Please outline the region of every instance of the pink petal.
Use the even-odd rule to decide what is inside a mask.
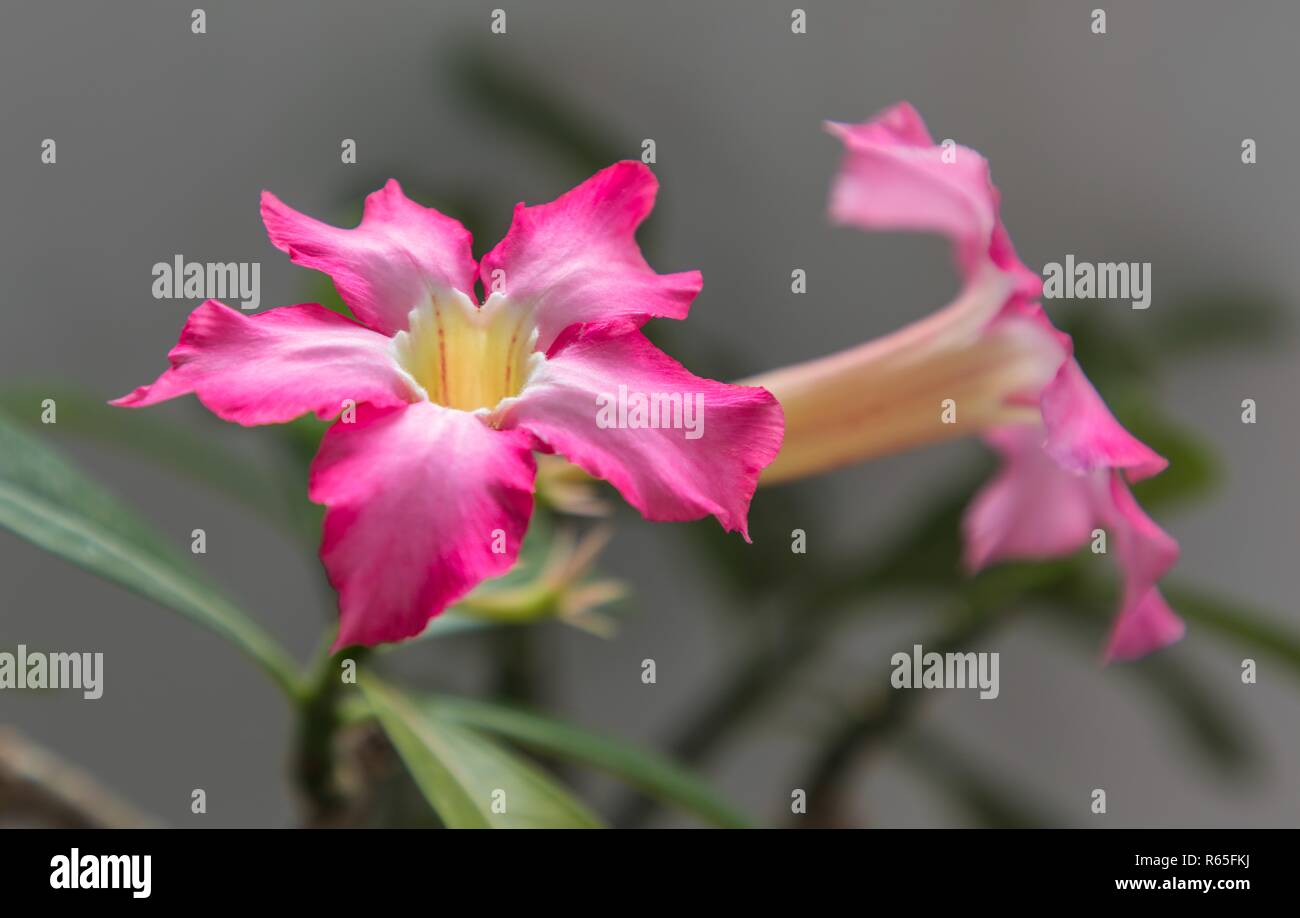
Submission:
[[[1054,379],[1044,389],[1040,398],[1042,417],[1048,433],[1045,450],[1064,467],[1079,473],[1104,468],[1124,469],[1133,482],[1156,474],[1168,466],[1167,461],[1129,433],[1113,416],[1075,359],[1071,357],[1065,360]]]
[[[987,160],[971,149],[954,145],[946,158],[944,147],[935,145],[919,114],[905,102],[860,125],[831,124],[829,129],[843,140],[847,153],[831,194],[831,214],[836,220],[869,229],[911,229],[942,233],[952,239],[968,285],[989,262],[1013,277],[1015,286],[995,321],[1026,316],[1054,332],[1067,354],[1056,376],[1041,393],[1040,408],[1048,432],[1046,450],[1067,469],[1081,473],[1103,468],[1123,468],[1133,481],[1155,474],[1168,463],[1135,438],[1116,421],[1073,358],[1070,337],[1055,330],[1038,304],[1030,301],[1041,292],[1041,280],[1018,260],[1000,216],[999,194],[991,181]]]
[[[354,229],[338,228],[316,220],[288,207],[267,190],[261,194],[261,215],[273,245],[290,255],[292,262],[330,274],[342,298],[362,322],[389,336],[405,328],[410,310],[428,298],[459,290],[474,300],[475,264],[470,233],[456,220],[407,199],[396,180],[389,180],[382,189],[367,195],[362,223]]]
[[[1152,588],[1134,603],[1126,605],[1114,625],[1103,656],[1106,662],[1135,660],[1180,640],[1185,632],[1185,625],[1169,607],[1158,589]]]
[[[1120,476],[1114,473],[1110,478],[1109,504],[1105,511],[1124,579],[1121,608],[1106,648],[1105,658],[1127,660],[1143,656],[1178,640],[1184,634],[1184,625],[1171,610],[1156,587],[1156,583],[1177,561],[1179,554],[1177,542],[1154,523],[1143,511]]]
[[[339,594],[340,632],[334,648],[399,640],[418,634],[429,620],[484,579],[505,573],[514,563],[532,511],[536,466],[527,433],[490,429],[479,416],[422,401],[400,409],[361,409],[354,424],[336,423],[326,434],[310,472],[310,499],[327,507],[320,553],[331,583]]]
[[[497,291],[533,307],[539,334],[538,349],[546,353],[563,330],[574,324],[601,325],[618,332],[638,329],[651,317],[684,318],[703,283],[699,271],[659,275],[647,265],[635,240],[635,231],[652,209],[659,183],[642,162],[623,161],[605,169],[551,203],[530,207],[518,204],[508,234],[482,261],[480,272],[485,292]]]
[[[996,476],[979,490],[963,517],[966,568],[973,572],[1000,561],[1051,559],[1071,554],[1089,541],[1094,524],[1094,481],[1079,475],[1064,472],[1042,449],[1044,431],[1035,425],[995,429],[985,437],[1003,458],[1003,464]]]
[[[1181,638],[1185,627],[1165,602],[1155,585],[1178,559],[1178,544],[1143,512],[1119,473],[1105,468],[1082,474],[1061,467],[1040,447],[1046,432],[1035,424],[992,431],[987,438],[1003,457],[1004,464],[999,474],[976,495],[964,518],[967,565],[972,571],[1003,560],[1038,560],[1069,555],[1087,543],[1095,527],[1107,531],[1108,549],[1119,566],[1123,583],[1121,606],[1107,644],[1105,659],[1134,659]]]
[[[390,355],[390,340],[317,304],[289,306],[249,315],[209,299],[194,310],[187,320],[177,345],[167,354],[171,365],[153,384],[140,387],[110,404],[138,408],[193,392],[205,406],[223,419],[244,425],[286,422],[311,411],[324,419],[339,414],[346,400],[383,406],[399,406],[415,398],[405,376]]]
[[[724,384],[694,376],[635,331],[621,335],[602,333],[565,336],[519,397],[503,411],[502,425],[530,430],[548,451],[558,452],[595,477],[609,481],[649,520],[690,520],[713,514],[726,529],[746,532],[747,511],[760,471],[773,460],[781,444],[783,425],[781,408],[769,392],[760,388]],[[618,397],[620,385],[626,387],[628,400],[640,395],[679,395],[684,406],[702,404],[700,437],[689,439],[685,412],[677,420],[684,426],[634,429],[598,426],[598,397]]]
[[[1041,290],[1041,278],[1021,263],[1001,221],[999,193],[992,182],[987,161],[978,152],[956,144],[947,151],[935,143],[920,116],[911,105],[903,101],[862,124],[827,123],[828,130],[844,142],[845,155],[831,191],[830,212],[835,221],[870,230],[900,230],[939,233],[951,239],[965,279],[974,276],[989,261],[1014,277],[1016,294],[1033,299]]]

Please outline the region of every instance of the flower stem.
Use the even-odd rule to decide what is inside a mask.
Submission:
[[[340,706],[343,696],[343,662],[350,659],[358,666],[368,649],[361,647],[351,647],[334,654],[323,654],[314,674],[309,678],[299,710],[298,734],[293,768],[295,779],[308,811],[306,824],[316,826],[338,826],[346,817],[350,808],[350,797],[341,781],[337,750],[337,735],[344,722]]]

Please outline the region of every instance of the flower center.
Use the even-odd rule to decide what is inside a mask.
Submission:
[[[433,298],[410,311],[407,330],[398,333],[393,340],[398,363],[421,388],[430,402],[465,411],[490,411],[503,400],[520,394],[531,374],[546,358],[534,350],[538,334],[529,310],[494,292],[481,308],[458,291],[452,295]]]

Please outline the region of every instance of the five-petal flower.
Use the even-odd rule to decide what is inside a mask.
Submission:
[[[210,299],[192,312],[160,378],[113,403],[138,408],[191,392],[218,417],[244,425],[286,422],[308,412],[333,419],[310,471],[309,497],[326,508],[320,556],[340,599],[338,647],[398,640],[420,633],[430,619],[484,580],[512,567],[532,513],[536,451],[560,454],[593,476],[608,480],[649,520],[690,520],[713,514],[725,528],[746,534],[747,510],[760,472],[779,451],[783,428],[781,408],[766,390],[697,378],[650,343],[639,330],[650,317],[684,318],[702,283],[699,272],[659,275],[646,264],[634,234],[652,208],[658,182],[641,163],[621,161],[549,204],[517,207],[507,236],[476,265],[469,234],[456,220],[408,200],[394,180],[367,198],[361,225],[348,230],[318,222],[264,192],[261,213],[272,242],[296,263],[328,273],[359,323],[312,303],[247,316]],[[597,423],[599,400],[617,391],[701,404],[707,423],[691,438],[670,424],[610,426]],[[474,289],[480,280],[487,297],[480,306]]]

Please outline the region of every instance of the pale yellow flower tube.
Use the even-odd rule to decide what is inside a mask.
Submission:
[[[1012,281],[1007,274],[990,268],[974,278],[954,303],[890,335],[828,356],[775,370],[742,381],[743,385],[762,386],[774,394],[785,412],[786,428],[783,446],[775,461],[764,471],[760,484],[770,485],[810,476],[880,456],[979,432],[995,425],[1037,420],[1039,410],[1033,397],[1054,374],[1063,356],[1061,348],[1041,326],[1014,317],[989,324],[1006,300]]]

